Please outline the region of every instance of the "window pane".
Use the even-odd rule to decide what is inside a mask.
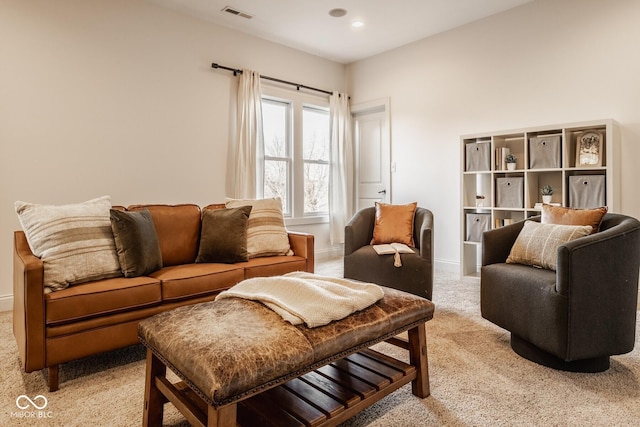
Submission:
[[[265,154],[266,156],[281,157],[286,157],[288,152],[286,143],[287,127],[287,116],[289,104],[287,103],[263,99],[262,105]]]
[[[329,115],[328,111],[315,108],[305,107],[303,110],[303,156],[305,160],[318,160],[329,161]]]
[[[264,198],[280,197],[282,201],[283,213],[290,213],[290,208],[288,204],[288,190],[287,186],[288,180],[288,162],[284,161],[269,160],[265,160]]]
[[[305,178],[304,187],[304,213],[313,213],[328,212],[328,198],[329,164],[305,163],[304,168],[304,174]]]

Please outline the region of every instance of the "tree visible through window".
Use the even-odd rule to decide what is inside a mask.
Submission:
[[[328,213],[328,193],[330,148],[329,139],[329,111],[310,107],[303,107],[303,150],[304,172],[304,213]]]
[[[263,111],[263,127],[265,151],[264,168],[265,172],[263,193],[265,197],[281,197],[283,204],[283,211],[290,217],[318,216],[328,214],[330,144],[329,139],[329,112],[327,106],[307,103],[293,95],[291,100],[265,96],[262,103]]]

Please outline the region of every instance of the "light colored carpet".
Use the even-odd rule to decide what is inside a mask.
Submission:
[[[460,280],[456,274],[436,272],[434,291],[435,315],[433,320],[427,323],[427,335],[431,396],[425,399],[417,399],[406,385],[344,424],[351,427],[364,426],[388,427],[423,426],[621,426],[640,425],[640,347],[625,355],[612,357],[610,369],[604,373],[584,374],[555,371],[535,364],[519,357],[509,348],[509,334],[481,318],[479,312],[479,282],[472,279]],[[2,375],[2,388],[0,392],[0,425],[31,426],[141,426],[144,385],[144,350],[136,346],[63,365],[61,369],[61,389],[53,394],[48,392],[43,374],[39,372],[25,374],[20,370],[17,350],[12,333],[10,312],[0,313],[0,364]],[[31,419],[17,418],[16,398],[22,394],[32,397],[42,393],[48,400],[46,419]],[[338,276],[342,275],[341,260],[317,263],[317,273]],[[167,405],[165,425],[175,427],[188,425],[171,405]],[[401,350],[387,344],[379,344],[378,349],[394,355],[404,356]]]

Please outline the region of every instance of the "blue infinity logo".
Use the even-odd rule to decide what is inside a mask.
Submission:
[[[25,395],[21,395],[16,398],[16,405],[18,408],[23,410],[29,408],[29,406],[32,406],[36,409],[41,410],[47,407],[48,401],[46,397],[42,395],[38,395],[33,398],[33,400],[29,397]],[[36,402],[40,401],[41,403],[40,405]]]

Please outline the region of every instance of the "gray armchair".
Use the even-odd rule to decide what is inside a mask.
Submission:
[[[433,279],[433,215],[430,210],[418,207],[415,212],[413,237],[415,244],[414,254],[401,254],[402,267],[394,267],[394,257],[390,255],[378,255],[370,244],[372,239],[375,220],[375,207],[369,207],[358,211],[345,227],[344,266],[344,277],[374,283],[408,292],[428,299],[432,299]]]
[[[640,222],[633,218],[618,214],[606,214],[598,233],[573,240],[559,247],[557,253],[557,270],[553,271],[522,265],[504,263],[524,223],[520,222],[484,233],[481,275],[481,313],[484,318],[511,332],[511,347],[519,355],[540,364],[556,369],[578,372],[600,372],[609,368],[609,356],[630,352],[634,348],[640,260]],[[540,217],[530,218],[539,221]]]

